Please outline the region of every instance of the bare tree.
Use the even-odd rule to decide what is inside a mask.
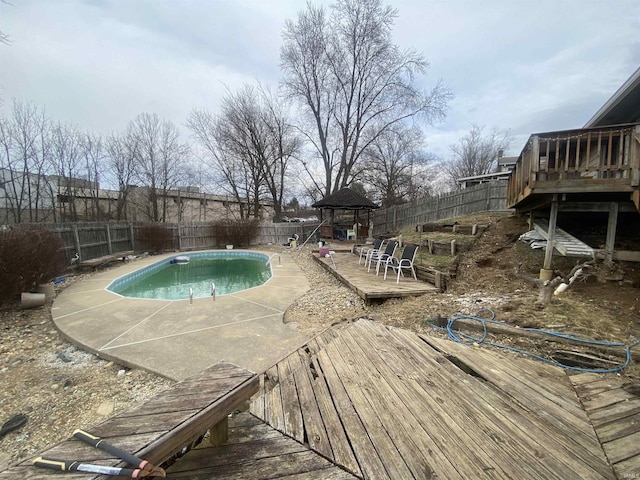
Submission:
[[[82,155],[84,162],[84,176],[87,181],[84,187],[85,193],[85,213],[95,221],[104,216],[100,208],[99,199],[100,173],[103,169],[104,151],[103,137],[87,132],[80,136],[80,141],[82,149]]]
[[[402,50],[392,42],[392,29],[397,11],[377,0],[338,0],[331,7],[331,17],[327,15],[324,8],[308,4],[306,10],[298,14],[297,21],[286,21],[281,56],[285,91],[303,106],[307,122],[301,124],[299,128],[315,150],[323,165],[324,179],[314,183],[320,194],[325,195],[349,185],[357,176],[357,165],[363,153],[375,139],[398,123],[412,117],[428,122],[443,118],[450,93],[439,83],[429,92],[423,92],[416,84],[416,77],[426,72],[428,63],[422,55],[410,50]],[[305,168],[310,174],[313,168],[305,164]]]
[[[379,197],[383,205],[387,207],[417,198],[422,190],[423,195],[429,192],[428,156],[424,151],[423,131],[417,127],[409,127],[399,124],[385,131],[372,142],[364,153],[363,172],[361,176],[364,181],[373,187],[374,194]]]
[[[510,130],[500,130],[495,128],[487,135],[483,135],[484,127],[473,124],[468,133],[455,144],[450,146],[452,157],[445,165],[445,171],[453,188],[457,185],[456,179],[492,173],[496,171],[498,154],[499,150],[506,150],[509,146],[511,139]]]
[[[187,158],[189,150],[187,145],[180,142],[178,129],[172,122],[160,119],[157,114],[144,113],[137,116],[129,125],[130,131],[136,138],[137,147],[136,151],[137,159],[136,172],[140,181],[148,187],[147,210],[149,221],[166,221],[168,192],[172,188],[178,185],[187,169],[188,164],[183,163]]]
[[[268,155],[263,166],[263,176],[265,184],[273,202],[274,210],[274,221],[279,222],[282,218],[284,197],[287,193],[286,183],[289,173],[289,166],[291,161],[299,152],[302,144],[301,139],[290,122],[287,107],[283,101],[273,96],[270,91],[261,89],[260,93],[263,101],[262,110],[262,119],[267,129]]]
[[[192,132],[202,150],[203,156],[209,167],[209,178],[211,182],[227,194],[233,197],[239,205],[239,214],[241,219],[245,218],[247,214],[245,207],[246,197],[243,178],[241,161],[230,152],[226,148],[222,131],[220,118],[207,111],[201,110],[192,110],[187,121],[187,126]]]
[[[81,133],[75,125],[57,123],[51,129],[51,149],[50,162],[51,168],[54,173],[54,183],[56,184],[57,198],[59,204],[60,214],[64,220],[78,221],[79,217],[76,199],[76,195],[81,193],[86,186],[85,180],[80,179],[82,168],[82,156]]]
[[[132,125],[121,135],[110,135],[106,140],[107,169],[117,185],[118,189],[118,196],[116,206],[116,220],[127,220],[127,208],[126,208],[128,197],[133,187],[133,180],[135,176],[136,161],[139,156],[138,152],[139,146],[138,138],[132,130]]]
[[[187,123],[212,162],[226,188],[241,204],[246,203],[248,207],[247,215],[259,217],[263,199],[268,195],[273,202],[276,222],[280,219],[282,214],[282,205],[285,194],[285,180],[290,160],[300,146],[300,142],[287,118],[286,106],[268,90],[245,85],[236,92],[228,92],[222,103],[221,114],[216,117],[205,111],[193,111]],[[241,217],[246,212],[241,209]]]
[[[0,176],[0,190],[2,194],[5,211],[5,221],[11,223],[32,222],[40,220],[52,205],[45,198],[46,174],[49,146],[49,123],[43,111],[31,104],[14,100],[9,117],[0,117],[0,168],[2,172]]]

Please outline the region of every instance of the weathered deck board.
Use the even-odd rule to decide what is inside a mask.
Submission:
[[[491,429],[489,434],[490,440],[500,439],[505,441],[497,452],[510,447],[510,457],[519,458],[519,462],[527,465],[532,462],[543,461],[550,470],[547,474],[551,478],[568,469],[589,478],[593,473],[593,468],[606,478],[610,471],[592,429],[591,430],[595,451],[591,451],[575,441],[565,430],[562,420],[565,416],[564,411],[556,411],[554,416],[534,403],[528,408],[522,408],[520,400],[512,395],[515,389],[509,388],[510,392],[503,391],[500,386],[490,381],[477,381],[475,377],[466,374],[452,363],[441,358],[435,372],[446,371],[440,380],[447,385],[453,402],[460,403],[462,412],[475,412],[476,416],[469,420],[474,423],[483,423]],[[424,342],[418,343],[417,337],[409,332],[397,329],[391,329],[392,333],[402,335],[405,340],[414,344],[417,352],[429,359],[434,355]],[[530,362],[521,372],[521,377],[526,378],[536,370],[537,363]],[[501,365],[490,361],[489,364],[494,373],[500,373]],[[529,401],[528,396],[537,396],[535,392],[527,391],[517,396]],[[457,391],[460,382],[464,382],[464,375],[471,377],[466,381],[471,384]],[[521,445],[527,445],[535,454],[533,458],[521,449]],[[461,346],[447,340],[442,343],[448,347],[456,348]],[[484,365],[483,359],[478,358],[475,365]],[[466,347],[470,354],[476,350],[472,347]],[[589,425],[585,421],[584,428],[589,430]],[[578,457],[582,462],[576,462],[574,457]],[[514,359],[505,359],[505,364]],[[444,352],[450,355],[454,352]],[[565,455],[558,455],[559,451]]]
[[[356,478],[298,442],[273,429],[248,413],[243,413],[229,419],[229,440],[223,445],[215,447],[204,443],[190,452],[168,469],[168,477],[198,480],[233,479],[254,480],[280,478],[295,479],[329,479],[344,480]]]
[[[375,266],[368,272],[358,261],[359,257],[349,252],[336,252],[333,256],[333,260],[329,257],[320,258],[316,253],[314,259],[343,283],[347,285],[366,301],[377,299],[384,299],[423,295],[429,293],[439,292],[438,288],[431,284],[419,280],[415,280],[410,276],[401,277],[400,282],[396,283],[395,276],[387,276],[387,280],[383,280],[383,271],[379,275],[375,275]]]
[[[514,362],[488,352],[475,357],[476,349],[443,341],[436,350],[415,334],[361,320],[332,336],[327,334],[289,357],[296,365],[294,380],[305,400],[300,403],[304,431],[323,434],[317,426],[319,411],[329,445],[333,445],[334,423],[340,423],[339,433],[345,435],[350,446],[355,463],[347,466],[334,456],[334,461],[353,472],[357,463],[363,478],[484,478],[614,478],[614,474],[574,391],[563,371],[525,359]],[[465,363],[473,365],[483,378],[471,375],[447,358],[464,352]],[[625,443],[626,452],[632,447]]]
[[[248,400],[258,390],[259,378],[255,373],[228,363],[219,363],[177,384],[171,389],[159,393],[138,407],[115,416],[94,427],[84,427],[91,433],[120,448],[159,466],[205,435],[208,429],[226,419],[228,414]],[[123,461],[113,455],[88,445],[74,438],[69,438],[43,452],[43,457],[73,460],[110,466],[123,466]],[[19,465],[0,473],[0,479],[13,479],[18,478],[33,479],[60,478],[59,472],[32,467],[29,459]],[[100,474],[79,473],[71,476],[81,479],[104,478]]]
[[[599,375],[591,374],[590,378],[582,374],[569,376],[571,381],[596,431],[603,448],[619,479],[628,478],[637,478],[640,474],[640,397],[624,389],[624,382],[621,378],[611,375]]]
[[[586,449],[596,455],[601,455],[601,449],[593,430],[577,396],[563,370],[524,358],[519,358],[512,355],[507,357],[497,352],[471,347],[446,340],[431,337],[426,340],[431,344],[461,359],[493,384],[533,412],[537,412],[548,423],[569,434],[572,439],[578,442]]]

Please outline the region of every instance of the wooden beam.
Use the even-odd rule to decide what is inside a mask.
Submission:
[[[547,242],[543,267],[544,269],[549,270],[551,269],[552,257],[555,244],[554,239],[557,219],[558,207],[558,200],[557,195],[554,195],[553,202],[552,200],[549,222],[549,226]]]
[[[612,146],[613,132],[611,131],[610,130],[609,135],[607,149],[607,170],[611,170],[612,160]]]
[[[589,170],[590,155],[591,147],[591,133],[590,131],[587,135],[587,146],[585,162],[585,171]]]
[[[577,139],[576,152],[576,157],[574,166],[574,170],[576,173],[579,169],[580,159],[581,135],[578,135]]]
[[[613,261],[613,253],[615,245],[615,241],[617,225],[618,209],[618,202],[611,202],[610,205],[608,222],[606,240],[606,245],[605,249],[606,251],[605,262],[610,265]]]

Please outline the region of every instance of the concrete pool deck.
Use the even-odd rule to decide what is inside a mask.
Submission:
[[[298,297],[310,289],[305,275],[287,252],[279,252],[273,259],[272,278],[262,286],[227,295],[217,295],[214,302],[211,297],[188,300],[158,300],[126,298],[105,289],[114,279],[179,253],[146,257],[96,274],[72,285],[60,292],[52,306],[53,321],[64,336],[73,343],[102,357],[130,367],[143,368],[174,380],[182,380],[212,365],[224,360],[257,372],[262,372],[306,342],[309,337],[301,334],[295,326],[283,323],[284,310]],[[275,252],[249,250],[269,256]]]

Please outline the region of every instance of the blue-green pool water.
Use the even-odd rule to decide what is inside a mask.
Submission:
[[[188,264],[173,264],[170,258],[118,279],[108,286],[108,290],[127,297],[175,300],[189,298],[191,287],[195,298],[211,296],[211,283],[215,284],[216,295],[229,294],[264,284],[271,276],[270,266],[266,264],[268,257],[264,254],[232,252],[201,252],[187,255],[190,259]]]

